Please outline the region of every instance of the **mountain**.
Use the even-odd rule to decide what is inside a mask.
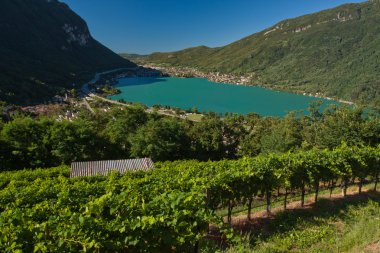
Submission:
[[[125,58],[134,62],[135,62],[136,59],[137,61],[142,58],[146,57],[149,55],[133,54],[123,53],[119,55]]]
[[[31,104],[50,99],[54,95],[74,86],[91,79],[96,72],[121,67],[132,67],[137,66],[116,54],[92,38],[86,23],[65,4],[55,0],[0,0],[0,99],[14,104]]]
[[[242,39],[226,46],[217,48],[210,48],[203,46],[170,53],[155,53],[142,59],[145,63],[162,64],[177,66],[194,67],[206,72],[217,72],[252,75],[252,84],[296,92],[321,93],[326,96],[350,100],[365,104],[380,106],[380,1],[374,0],[356,4],[348,4],[316,13],[282,21],[275,25],[265,30]]]

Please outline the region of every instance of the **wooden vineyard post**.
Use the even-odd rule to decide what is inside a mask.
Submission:
[[[266,192],[266,210],[268,215],[272,214],[271,213],[271,192],[272,191],[268,190]]]
[[[342,183],[343,185],[342,193],[343,197],[346,197],[347,193],[348,182],[349,180],[348,178],[344,178]]]
[[[247,218],[250,222],[251,218],[251,213],[252,207],[253,197],[250,197],[248,201],[248,213]]]
[[[320,181],[316,182],[315,189],[315,201],[314,199],[315,203],[317,203],[319,191],[319,182]]]
[[[305,193],[305,185],[303,182],[301,192],[301,207],[304,207]]]
[[[375,191],[376,193],[377,189],[378,179],[379,173],[377,172],[375,176],[374,192]]]

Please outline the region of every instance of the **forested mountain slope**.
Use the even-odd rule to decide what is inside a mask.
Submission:
[[[252,83],[274,88],[300,92],[321,93],[326,96],[332,96],[378,106],[380,105],[380,1],[374,0],[357,4],[348,4],[320,12],[280,22],[272,27],[226,46],[217,48],[197,47],[171,53],[155,53],[142,59],[146,62],[153,63],[163,63],[176,66],[194,67],[207,72],[216,71],[228,73],[252,75]]]
[[[73,83],[78,84],[91,78],[95,72],[112,68],[135,65],[119,56],[92,38],[85,21],[72,11],[67,5],[56,0],[0,0],[0,100],[18,104],[27,104],[40,102],[53,96],[63,89],[73,87]]]

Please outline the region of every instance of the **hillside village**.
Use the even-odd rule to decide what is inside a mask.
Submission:
[[[156,69],[169,76],[175,77],[192,78],[192,77],[205,78],[213,82],[220,83],[234,84],[241,85],[246,85],[250,84],[251,80],[251,75],[240,75],[226,74],[218,72],[210,72],[206,73],[195,68],[181,67],[162,66],[158,65],[150,64],[146,64],[142,66],[146,67],[144,68]]]

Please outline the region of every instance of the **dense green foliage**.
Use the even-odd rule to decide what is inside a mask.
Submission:
[[[369,1],[362,3],[344,5],[317,13],[283,21],[261,32],[257,33],[226,46],[217,48],[210,48],[202,46],[171,53],[157,53],[136,59],[146,62],[159,64],[163,63],[173,66],[197,68],[205,72],[218,72],[249,75],[253,78],[252,83],[268,87],[293,91],[297,92],[320,93],[330,97],[336,97],[365,104],[380,106],[380,77],[379,73],[380,39],[379,27],[380,19],[380,1]]]
[[[73,88],[73,82],[78,85],[92,78],[95,73],[113,68],[136,66],[134,64],[124,59],[102,45],[91,37],[86,22],[69,9],[67,5],[55,0],[48,1],[44,0],[2,0],[0,4],[0,31],[2,39],[0,41],[0,100],[6,101],[17,104],[27,104],[41,102],[51,99],[55,94],[60,93],[66,88]]]
[[[102,111],[94,114],[83,111],[76,119],[69,121],[50,118],[25,116],[18,114],[0,122],[0,156],[1,160],[0,171],[4,170],[43,167],[52,167],[70,163],[76,161],[118,159],[150,157],[155,161],[177,160],[184,159],[195,159],[203,161],[211,160],[232,159],[245,156],[255,156],[262,153],[285,152],[292,150],[308,150],[312,148],[325,149],[331,149],[340,145],[343,141],[350,145],[362,145],[375,146],[380,143],[380,120],[377,114],[358,108],[354,109],[330,107],[323,113],[319,112],[317,104],[311,104],[309,115],[297,115],[291,112],[284,118],[262,118],[254,114],[246,115],[226,115],[222,118],[214,114],[207,115],[199,122],[193,122],[146,113],[142,106],[132,106],[125,108],[115,106],[107,112]]]
[[[9,251],[76,252],[82,250],[109,252],[124,251],[131,252],[184,252],[193,251],[207,232],[209,223],[217,224],[230,240],[234,236],[223,224],[222,217],[218,217],[215,212],[219,208],[228,207],[231,212],[234,204],[246,203],[255,196],[265,195],[269,206],[272,194],[278,187],[301,191],[306,185],[317,190],[319,183],[355,177],[360,179],[367,178],[377,179],[379,171],[380,148],[342,146],[331,151],[325,150],[314,150],[283,154],[272,154],[232,161],[208,162],[185,161],[156,164],[157,168],[151,171],[126,174],[122,176],[115,174],[105,177],[88,177],[71,179],[67,178],[67,168],[63,167],[50,170],[8,172],[0,174],[0,251]]]

